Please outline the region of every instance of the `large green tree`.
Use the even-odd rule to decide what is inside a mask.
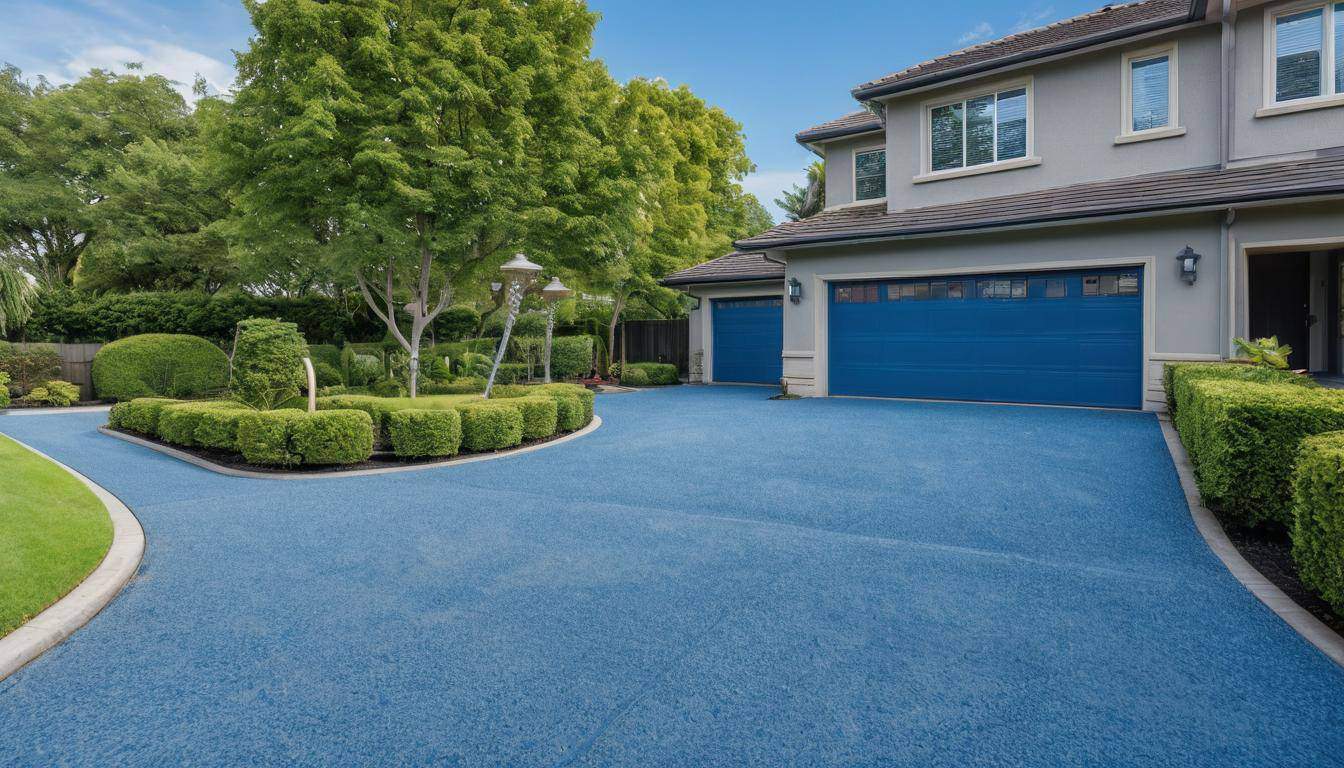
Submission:
[[[190,111],[169,80],[159,75],[140,75],[133,66],[127,74],[96,70],[72,84],[54,87],[43,80],[31,86],[14,66],[0,70],[0,255],[47,287],[69,284],[82,254],[98,240],[98,206],[107,199],[109,179],[122,162],[127,147],[140,142],[177,142],[190,132]]]
[[[452,301],[454,285],[498,263],[515,247],[548,240],[536,233],[546,229],[595,243],[570,242],[555,256],[602,252],[600,241],[610,237],[600,215],[575,223],[576,213],[602,209],[584,198],[598,185],[587,165],[606,151],[587,134],[588,92],[601,81],[588,58],[595,16],[576,0],[332,0],[246,0],[257,34],[238,59],[239,85],[222,137],[244,227],[311,243],[313,257],[350,275],[368,304],[408,354],[411,390],[416,391],[422,333]],[[410,318],[404,331],[398,317]]]

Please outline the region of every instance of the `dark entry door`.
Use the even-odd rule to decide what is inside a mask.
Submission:
[[[1309,368],[1310,288],[1310,267],[1308,253],[1283,253],[1252,256],[1249,263],[1250,334],[1253,339],[1276,336],[1281,344],[1292,346],[1289,364],[1294,369]]]

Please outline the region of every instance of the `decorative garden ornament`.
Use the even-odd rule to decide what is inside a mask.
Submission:
[[[512,259],[501,266],[508,292],[507,303],[507,312],[503,331],[484,394],[485,399],[489,399],[497,373],[508,345],[511,332],[527,288],[542,271],[542,267],[528,260],[524,254],[518,253]]]
[[[559,278],[555,277],[542,289],[541,294],[547,305],[545,342],[543,355],[544,365],[544,383],[551,384],[551,362],[553,333],[556,305],[559,301],[572,295],[573,291],[564,285]]]

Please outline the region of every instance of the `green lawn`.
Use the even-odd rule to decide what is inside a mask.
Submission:
[[[61,468],[0,435],[0,523],[0,637],[8,633],[69,592],[99,564],[110,546],[113,526],[102,503],[85,485]]]

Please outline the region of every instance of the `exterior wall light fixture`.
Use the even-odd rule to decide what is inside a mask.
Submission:
[[[795,304],[800,303],[802,296],[802,283],[795,277],[790,277],[787,283],[787,294],[790,301]]]
[[[1177,259],[1181,278],[1188,284],[1192,285],[1196,282],[1197,276],[1197,264],[1201,258],[1201,255],[1197,253],[1188,245],[1177,254]]]

